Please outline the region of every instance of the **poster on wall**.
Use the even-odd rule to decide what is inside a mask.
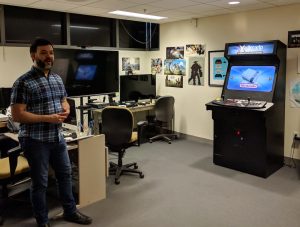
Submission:
[[[167,47],[166,50],[166,59],[183,59],[184,57],[184,46],[180,46],[182,47]]]
[[[186,56],[190,56],[205,55],[205,45],[203,44],[187,44],[186,47]]]
[[[164,75],[183,75],[183,77],[186,73],[186,60],[182,59],[168,59],[164,60]]]
[[[288,34],[288,47],[291,48],[299,48],[300,46],[300,31],[289,31]]]
[[[209,86],[222,87],[224,83],[226,75],[228,65],[228,61],[227,60],[224,56],[224,52],[223,50],[219,50],[217,51],[210,51],[208,52],[209,60],[209,66],[208,70],[209,76]]]
[[[204,86],[204,66],[205,58],[203,57],[190,57],[189,60],[189,76],[188,83],[189,85],[193,85]]]
[[[290,98],[289,96],[290,101],[290,105],[291,107],[295,107],[299,108],[300,106],[300,78],[298,78],[296,79],[292,81],[291,80],[290,87]]]
[[[122,60],[122,71],[126,71],[125,72],[126,75],[130,75],[134,74],[134,71],[140,70],[140,58],[136,57],[137,58],[127,57],[123,57]]]
[[[165,86],[168,87],[172,87],[183,88],[183,76],[175,75],[167,75],[165,81]]]
[[[160,58],[155,58],[151,59],[151,74],[154,75],[161,75],[162,73],[162,59]]]

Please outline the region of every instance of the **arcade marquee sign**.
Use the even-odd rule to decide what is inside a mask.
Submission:
[[[239,44],[229,45],[227,51],[228,55],[232,56],[237,55],[243,55],[268,54],[273,54],[274,50],[274,43],[272,42],[266,42],[262,43],[257,43]]]

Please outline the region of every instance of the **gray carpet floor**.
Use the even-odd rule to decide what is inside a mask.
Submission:
[[[177,140],[170,144],[162,142],[148,143],[141,146],[128,149],[125,161],[137,161],[140,169],[144,172],[145,178],[141,179],[137,176],[122,176],[120,185],[115,185],[112,176],[107,179],[107,198],[80,210],[94,219],[92,226],[103,227],[288,227],[300,227],[300,174],[298,169],[285,166],[266,179],[244,173],[219,166],[213,164],[212,155],[213,150],[212,145],[189,140]],[[35,222],[32,217],[30,205],[17,205],[15,200],[12,205],[18,206],[13,214],[9,212],[4,226],[35,226]],[[68,223],[61,219],[52,219],[61,210],[56,200],[50,195],[49,201],[51,226],[69,227],[78,225]],[[91,188],[93,186],[91,177]]]

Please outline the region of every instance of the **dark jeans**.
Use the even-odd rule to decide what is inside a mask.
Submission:
[[[22,140],[20,137],[20,143],[31,169],[31,176],[32,180],[31,191],[31,200],[35,217],[38,224],[44,224],[48,222],[48,211],[46,199],[46,194],[48,183],[48,175],[49,163],[54,170],[57,181],[60,198],[65,214],[68,215],[73,214],[76,210],[76,205],[72,191],[72,187],[71,166],[68,154],[65,140],[62,138],[60,142],[54,143],[46,143],[30,139]]]

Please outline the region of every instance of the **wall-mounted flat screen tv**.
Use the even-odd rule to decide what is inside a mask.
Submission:
[[[271,66],[261,65],[259,66],[249,65],[246,66],[231,66],[227,83],[227,89],[230,90],[244,91],[263,92],[270,92],[273,90],[273,86],[276,74],[276,66]]]
[[[87,50],[85,49],[58,49],[58,48],[53,51],[55,56],[54,65],[52,71],[60,75],[65,85],[68,96],[87,96],[117,92],[119,91],[119,84],[118,51]]]

